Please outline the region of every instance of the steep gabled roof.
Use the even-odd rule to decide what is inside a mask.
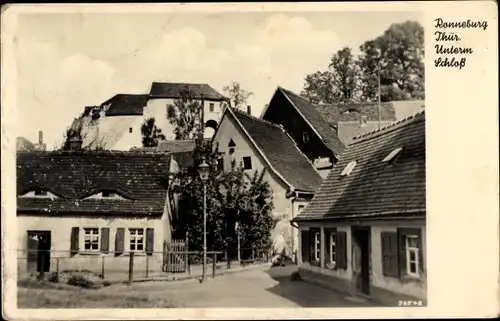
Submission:
[[[204,99],[220,101],[227,100],[228,98],[224,96],[207,84],[181,83],[165,83],[153,82],[149,96],[152,98],[169,98],[173,99],[177,98],[181,98],[181,94],[183,90],[188,90],[193,94],[193,98],[200,99],[203,97]]]
[[[149,97],[148,95],[128,94],[118,94],[109,99],[100,106],[110,105],[108,109],[106,110],[105,115],[108,116],[143,115],[143,109],[147,104]]]
[[[287,134],[283,128],[277,125],[252,116],[246,113],[231,108],[227,108],[225,114],[230,113],[236,120],[251,141],[264,158],[272,170],[286,183],[295,190],[314,193],[323,180],[313,165],[299,149],[291,137]]]
[[[166,192],[171,158],[170,154],[156,153],[96,151],[82,151],[76,152],[59,151],[55,152],[41,152],[19,153],[17,157],[17,192],[19,196],[36,189],[43,189],[59,197],[53,199],[47,198],[18,197],[17,202],[18,212],[59,213],[81,213],[107,215],[119,214],[128,215],[138,215],[159,214],[163,213],[166,199]],[[104,190],[117,192],[126,199],[88,199],[87,197],[100,193]]]
[[[287,98],[313,130],[325,144],[327,148],[331,150],[337,158],[341,154],[345,147],[338,137],[334,129],[330,126],[316,109],[315,106],[305,99],[289,90],[279,87],[278,87],[277,91],[281,91]],[[263,115],[266,114],[264,110]]]
[[[379,216],[383,217],[416,215],[424,216],[426,207],[426,196],[425,113],[421,112],[409,118],[392,124],[386,127],[358,137],[346,150],[323,183],[312,200],[295,220],[298,221],[324,219],[343,219]],[[340,175],[349,164],[353,164],[356,162],[349,175]],[[383,161],[386,157],[400,148],[395,158],[387,162]]]

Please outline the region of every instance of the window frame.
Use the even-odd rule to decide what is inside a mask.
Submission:
[[[331,264],[333,264],[334,267],[336,267],[337,261],[337,251],[336,232],[331,232],[330,235],[329,239],[330,255],[329,260]],[[333,248],[332,246],[333,244]]]
[[[215,110],[215,103],[209,103],[209,112],[214,112]]]
[[[100,252],[101,244],[101,232],[100,228],[96,227],[84,227],[83,230],[83,251],[86,252]],[[86,247],[87,243],[87,239],[89,239],[89,243],[90,247],[88,250]],[[97,245],[97,248],[93,249],[91,245]],[[94,230],[98,231],[96,232],[98,233],[93,233]],[[94,237],[96,240],[95,242],[93,239]],[[89,231],[92,233],[87,233]]]
[[[304,144],[305,144],[309,143],[310,139],[309,133],[307,132],[303,132],[302,135],[302,140]]]
[[[242,156],[243,168],[245,170],[252,170],[252,160],[251,156],[244,156],[243,158]],[[246,160],[248,160],[248,163],[249,167],[247,168],[245,161]]]
[[[314,241],[314,257],[315,261],[319,261],[320,260],[321,252],[320,254],[321,248],[321,233],[319,232],[315,232]]]
[[[405,261],[406,267],[406,275],[411,278],[419,278],[420,276],[419,269],[420,271],[420,257],[419,259],[420,252],[419,254],[420,250],[417,246],[409,246],[409,240],[411,239],[415,239],[418,243],[419,235],[409,234],[410,235],[405,235],[405,247],[406,263]],[[415,272],[412,272],[410,268],[412,263],[416,264],[415,265]],[[415,260],[411,260],[410,255],[413,252],[415,256]]]
[[[33,190],[34,196],[39,197],[47,197],[49,195],[47,190],[41,189],[35,189]]]
[[[133,128],[131,127],[129,127],[129,133],[133,133]]]
[[[128,247],[130,252],[134,252],[139,253],[145,252],[146,246],[145,248],[146,237],[145,232],[146,228],[128,228],[128,232],[129,236],[128,241]],[[139,237],[142,238],[142,243],[138,243],[137,241]],[[139,244],[142,245],[142,249],[138,250],[137,248]],[[132,242],[132,237],[134,237],[135,238],[133,243]],[[135,244],[134,245],[134,249],[132,249],[132,244]],[[139,231],[142,231],[142,234],[139,234]],[[134,231],[137,233],[132,233],[132,231]]]

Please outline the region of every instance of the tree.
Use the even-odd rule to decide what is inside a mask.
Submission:
[[[149,117],[151,118],[147,118],[141,126],[142,142],[143,147],[154,147],[158,146],[159,141],[165,140],[165,136],[162,134],[161,129],[157,128],[154,117]]]
[[[315,104],[347,103],[352,102],[357,100],[359,95],[358,74],[358,67],[355,58],[352,53],[351,48],[345,47],[340,50],[331,57],[331,60],[327,71],[322,72],[320,71],[306,76],[304,89],[301,94],[304,97]]]
[[[223,90],[226,94],[230,100],[232,108],[240,109],[244,108],[245,104],[246,104],[249,97],[253,95],[253,93],[249,91],[243,90],[238,82],[234,81],[227,86],[223,87]]]
[[[375,39],[367,41],[360,46],[361,53],[357,58],[353,56],[350,48],[343,48],[333,55],[327,71],[319,71],[305,76],[305,84],[301,95],[315,104],[346,103],[358,101],[378,101],[378,76],[380,67],[381,101],[424,99],[424,61],[423,28],[418,22],[408,21],[403,23],[391,25],[383,34]]]
[[[383,35],[373,40],[365,42],[360,48],[361,52],[358,63],[361,73],[361,79],[363,96],[364,100],[375,101],[378,99],[378,71],[380,66],[381,101],[401,100],[424,99],[424,31],[422,26],[416,21],[408,21],[406,22],[392,25],[385,31]]]
[[[196,138],[199,134],[201,129],[200,124],[202,121],[202,105],[198,100],[194,98],[192,92],[186,88],[181,91],[180,98],[175,100],[173,105],[168,105],[167,118],[174,127],[175,140],[187,140]]]
[[[236,244],[235,226],[238,222],[244,246],[264,249],[271,245],[270,235],[277,222],[272,215],[272,192],[268,184],[264,179],[264,172],[256,173],[251,176],[244,172],[241,166],[233,162],[230,170],[225,172],[220,165],[222,156],[217,147],[213,148],[210,142],[197,139],[196,147],[193,153],[193,159],[196,166],[176,174],[174,178],[176,182],[175,191],[180,194],[179,214],[179,221],[174,223],[174,237],[181,238],[188,232],[190,236],[190,248],[197,250],[202,249],[203,239],[203,183],[200,178],[197,169],[203,158],[211,168],[207,186],[206,204],[207,214],[207,242],[210,250],[228,250]]]

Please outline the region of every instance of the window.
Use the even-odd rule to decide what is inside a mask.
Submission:
[[[243,157],[243,166],[244,170],[247,170],[252,169],[251,157]]]
[[[129,129],[129,133],[132,133],[133,132],[133,128],[131,126]]]
[[[84,228],[84,250],[87,251],[99,251],[99,229],[97,228]]]
[[[387,155],[382,161],[383,162],[389,162],[393,160],[396,160],[396,158],[400,153],[402,150],[402,148],[396,148]]]
[[[335,233],[331,233],[330,236],[330,243],[329,241],[330,247],[330,263],[334,265],[335,267],[336,261],[336,235]]]
[[[366,125],[367,123],[367,116],[363,115],[361,116],[361,120],[360,122],[362,126]]]
[[[210,103],[209,106],[209,110],[210,112],[214,112],[214,103]]]
[[[144,229],[129,229],[130,241],[130,251],[144,251]]]
[[[349,162],[344,169],[341,174],[341,176],[343,176],[350,175],[350,174],[356,165],[357,163],[354,159],[354,161]]]
[[[229,154],[233,154],[235,151],[235,147],[236,145],[232,139],[231,138],[228,144],[228,148]]]
[[[314,257],[316,261],[319,261],[320,255],[320,233],[318,232],[315,233],[314,242],[314,248],[315,254],[314,252]]]
[[[109,191],[103,191],[102,193],[102,197],[116,197],[117,195],[116,193]]]
[[[34,192],[35,196],[47,196],[48,194],[48,192],[44,190],[40,189],[35,189]]]
[[[305,207],[305,205],[299,205],[298,208],[298,214],[300,214]]]
[[[405,249],[406,247],[406,265],[407,275],[413,277],[419,277],[419,264],[420,266],[419,257],[418,236],[414,235],[407,235],[405,238],[406,244]]]
[[[309,133],[307,132],[303,132],[302,137],[303,143],[308,143],[309,141]]]

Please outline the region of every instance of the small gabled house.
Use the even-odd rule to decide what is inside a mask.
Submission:
[[[140,263],[146,256],[163,250],[163,241],[170,241],[171,225],[170,220],[171,204],[167,193],[171,161],[171,154],[131,152],[91,151],[70,151],[42,152],[22,152],[17,154],[17,213],[18,257],[18,267],[20,273],[54,269],[55,261],[51,257],[58,256],[62,269],[82,267],[88,269],[94,266],[99,271],[102,257],[109,257],[109,262],[115,261],[132,250],[136,255],[136,262]],[[125,257],[120,264],[127,265]]]
[[[356,295],[366,296],[390,305],[406,299],[422,305],[426,297],[426,171],[425,114],[422,112],[406,119],[358,137],[348,147],[306,208],[292,221],[300,230],[299,274],[303,280],[317,283]]]
[[[300,149],[321,173],[322,177],[326,176],[337,161],[344,148],[344,144],[340,141],[335,129],[330,126],[316,109],[315,106],[305,99],[287,89],[278,87],[266,108],[262,111],[261,118],[276,124],[282,125],[289,134],[294,140]]]
[[[298,238],[297,231],[290,226],[290,220],[296,216],[310,200],[321,183],[322,177],[313,165],[297,146],[294,141],[281,126],[252,116],[246,113],[227,107],[212,142],[224,155],[223,165],[225,170],[230,170],[233,160],[246,171],[250,172],[266,170],[265,178],[273,192],[273,200],[275,215],[280,220],[273,234],[273,238],[283,233],[290,249],[297,250]]]

